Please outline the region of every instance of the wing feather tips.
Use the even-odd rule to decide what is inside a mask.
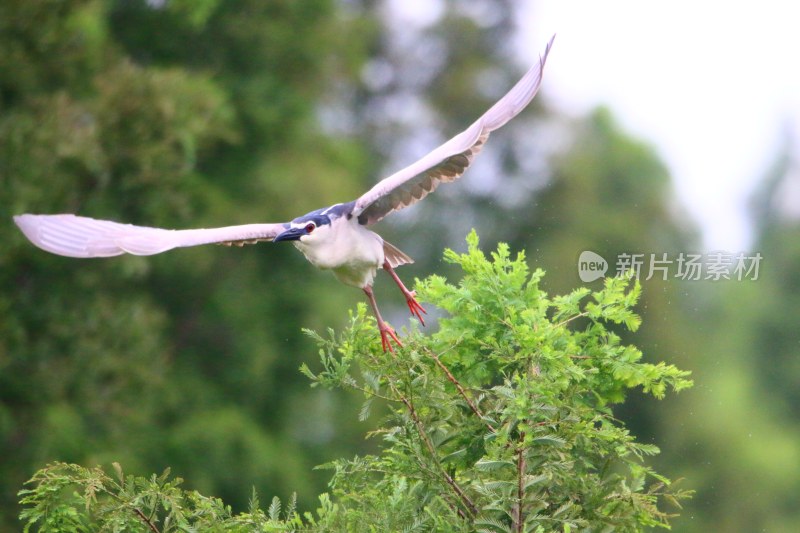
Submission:
[[[15,222],[29,240],[38,247],[46,251],[63,256],[82,258],[109,257],[127,253],[135,255],[153,255],[176,248],[216,243],[240,245],[271,240],[284,228],[283,224],[255,224],[217,228],[177,230],[132,225],[68,214],[50,215],[38,215],[26,214],[14,217]]]
[[[126,253],[137,255],[151,255],[176,247],[170,236],[171,231],[154,228],[146,228],[66,214],[50,215],[41,215],[25,214],[14,217],[14,221],[28,239],[39,248],[58,255],[79,258],[92,258],[117,256]]]
[[[42,215],[23,214],[14,217],[15,223],[32,244],[43,250],[59,255],[70,257],[91,257],[86,248],[86,239],[78,232],[74,231],[68,223],[72,215]]]
[[[14,222],[26,237],[30,241],[34,243],[38,242],[38,224],[34,215],[25,214],[21,215],[17,215],[13,217]]]

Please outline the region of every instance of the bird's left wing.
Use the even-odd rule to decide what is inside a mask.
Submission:
[[[538,63],[532,67],[512,89],[467,129],[432,151],[416,162],[380,182],[355,201],[353,213],[362,225],[367,225],[377,222],[393,211],[412,205],[434,191],[439,184],[453,181],[460,177],[480,150],[491,132],[504,125],[526,107],[536,94],[541,84],[543,69],[555,36],[548,43],[545,50]]]
[[[255,224],[206,229],[173,230],[124,224],[68,214],[44,215],[23,214],[14,217],[15,222],[30,241],[41,249],[63,256],[84,258],[117,256],[126,253],[137,255],[152,255],[175,248],[214,243],[239,246],[260,241],[269,241],[286,228],[281,224]]]

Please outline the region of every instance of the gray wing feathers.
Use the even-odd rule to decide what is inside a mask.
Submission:
[[[239,244],[272,240],[284,227],[280,224],[256,224],[209,229],[173,230],[139,226],[89,218],[69,214],[47,215],[25,214],[13,217],[16,223],[30,241],[40,248],[58,255],[81,258],[108,257],[129,253],[135,255],[151,255],[163,252],[174,248],[214,243],[227,244]]]
[[[537,64],[533,66],[511,90],[468,128],[411,165],[381,181],[357,200],[353,212],[361,224],[368,225],[378,221],[393,211],[412,205],[432,192],[442,183],[448,183],[460,177],[481,149],[491,132],[503,126],[529,104],[538,91],[542,80],[543,69],[555,36],[553,36],[548,43],[544,53]]]

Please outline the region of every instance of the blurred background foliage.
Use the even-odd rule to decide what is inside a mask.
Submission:
[[[514,62],[510,36],[517,31],[513,1],[449,2],[431,26],[398,27],[385,0],[4,0],[0,10],[0,292],[0,530],[18,530],[16,493],[36,469],[55,459],[93,466],[117,461],[141,476],[169,466],[191,486],[243,509],[254,487],[266,499],[298,492],[301,507],[314,505],[328,478],[312,466],[371,449],[356,416],[360,398],[310,388],[297,367],[318,357],[300,328],[342,327],[361,293],[340,285],[285,246],[185,249],[154,257],[79,261],[46,254],[28,244],[10,219],[13,214],[67,212],[163,227],[203,227],[288,219],[323,205],[353,199],[377,180],[459,131],[509,88],[525,67]],[[661,403],[629,401],[619,413],[643,440],[661,446],[657,469],[698,491],[675,524],[676,531],[800,531],[800,419],[797,309],[800,304],[800,221],[785,200],[800,167],[786,144],[753,200],[754,247],[764,258],[757,282],[645,281],[640,311],[645,321],[634,341],[652,361],[664,360],[693,371],[696,388]],[[563,116],[549,107],[546,88],[529,109],[494,137],[463,181],[382,224],[378,231],[418,260],[402,272],[403,278],[449,272],[440,259],[443,246],[462,248],[464,235],[474,225],[485,244],[501,240],[527,250],[532,266],[546,268],[545,288],[555,295],[580,285],[575,266],[581,250],[593,250],[609,259],[622,252],[674,253],[700,250],[698,232],[675,200],[669,171],[651,145],[622,131],[609,110],[599,109],[586,116]],[[397,327],[407,320],[402,300],[379,278],[377,291]],[[558,42],[550,60],[558,61]]]

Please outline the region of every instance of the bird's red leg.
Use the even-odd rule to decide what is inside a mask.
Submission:
[[[407,304],[412,315],[416,317],[424,327],[425,323],[422,314],[427,314],[426,310],[419,303],[416,299],[414,291],[409,291],[398,276],[388,261],[384,261],[383,267],[392,277],[406,298]]]
[[[381,337],[382,347],[385,353],[387,351],[394,352],[390,339],[397,343],[398,346],[403,347],[403,345],[398,338],[393,330],[382,318],[377,305],[371,285],[366,285],[363,289],[367,296],[377,321]]]

